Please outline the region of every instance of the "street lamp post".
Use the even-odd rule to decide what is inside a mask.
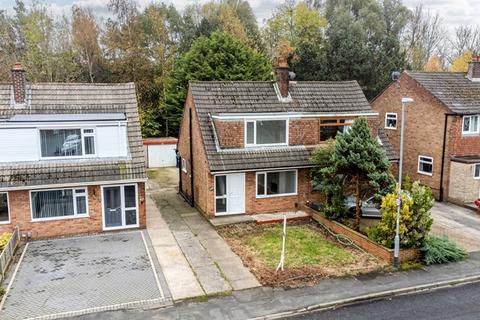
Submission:
[[[408,103],[413,103],[414,100],[412,98],[402,97],[402,108],[401,125],[400,148],[399,171],[398,189],[397,208],[396,227],[396,231],[394,241],[394,260],[393,262],[395,267],[399,267],[399,261],[400,239],[399,233],[400,231],[400,219],[401,203],[402,181],[403,157],[404,132],[405,120],[405,110]]]

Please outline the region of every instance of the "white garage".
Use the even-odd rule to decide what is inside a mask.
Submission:
[[[145,140],[144,139],[144,143],[146,158],[146,164],[148,168],[168,167],[172,167],[176,166],[176,154],[177,138],[150,138]]]

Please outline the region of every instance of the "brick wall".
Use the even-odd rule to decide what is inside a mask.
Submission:
[[[450,141],[451,147],[450,151],[450,155],[463,156],[476,156],[480,155],[480,134],[468,135],[462,135],[463,118],[460,116],[453,116],[455,117],[450,117],[451,121],[449,128]]]
[[[306,206],[302,206],[302,210],[309,214],[316,221],[326,226],[332,231],[337,234],[341,234],[351,239],[354,243],[368,252],[389,263],[393,262],[393,250],[382,246],[369,239],[364,235],[349,228],[338,222],[327,219],[316,211]],[[402,249],[400,251],[399,258],[401,263],[414,260],[421,258],[421,254],[419,250],[415,249]]]
[[[480,184],[480,179],[474,179],[474,174],[475,166],[474,164],[451,161],[450,164],[450,185],[448,199],[449,201],[460,204],[463,204],[467,202],[472,202],[478,198],[479,198]]]
[[[444,114],[449,112],[449,110],[407,74],[403,73],[400,79],[399,86],[395,83],[391,85],[378,97],[372,102],[372,106],[375,111],[379,112],[379,125],[385,126],[385,113],[390,112],[397,113],[397,130],[385,129],[386,134],[399,155],[402,97],[410,97],[414,99],[414,104],[406,107],[406,116],[404,142],[404,163],[403,167],[404,177],[407,173],[414,180],[418,180],[432,188],[437,199],[440,191],[440,182],[442,155],[444,122],[445,118]],[[417,173],[418,169],[418,159],[419,155],[427,156],[433,158],[433,172],[432,176],[425,175]],[[444,181],[445,195],[448,195],[448,170],[449,164],[445,163],[445,168]],[[448,148],[445,153],[448,154]]]
[[[221,148],[244,148],[244,122],[242,121],[214,120],[215,129],[219,140],[219,144]]]
[[[320,141],[320,129],[319,125],[320,121],[318,118],[305,118],[301,119],[293,119],[289,120],[289,145],[317,145]]]
[[[4,224],[0,225],[0,232],[10,232],[15,226],[19,227],[21,233],[31,232],[33,239],[40,239],[73,235],[84,234],[98,233],[103,231],[102,217],[103,216],[101,186],[88,186],[88,205],[89,217],[64,219],[48,221],[37,221],[33,222],[31,218],[30,195],[29,190],[15,191],[8,192],[10,213],[10,224]],[[145,197],[145,190],[144,183],[138,183],[139,220],[140,227],[144,228],[146,224]]]
[[[206,215],[213,212],[213,178],[210,174],[200,129],[198,118],[190,89],[189,88],[185,104],[179,137],[178,146],[179,156],[186,159],[188,164],[187,173],[181,171],[180,175],[182,190],[180,191],[190,199],[192,195],[191,188],[191,181],[192,175],[190,153],[190,144],[192,142],[194,167],[193,173],[194,183],[194,205],[201,212]],[[189,132],[189,110],[192,110],[192,138],[190,141]]]

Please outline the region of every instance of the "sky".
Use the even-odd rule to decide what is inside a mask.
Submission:
[[[480,19],[479,15],[480,9],[480,0],[402,0],[407,7],[412,8],[421,3],[423,3],[425,7],[433,12],[439,12],[442,17],[446,27],[450,30],[462,24],[480,24]],[[68,12],[72,4],[77,4],[92,7],[97,14],[101,15],[106,13],[106,5],[109,0],[43,0],[43,3],[49,4],[54,12],[61,12],[64,10]],[[265,19],[271,16],[272,12],[278,3],[282,2],[282,0],[248,0],[260,24]],[[187,5],[197,3],[207,2],[209,0],[162,0],[166,3],[174,3],[177,9],[181,10]],[[12,10],[15,0],[0,0],[0,9]],[[140,5],[144,6],[153,0],[136,0]],[[28,4],[30,0],[24,0]]]

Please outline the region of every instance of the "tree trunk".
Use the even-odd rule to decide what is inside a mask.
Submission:
[[[354,226],[354,230],[359,231],[361,219],[361,207],[360,188],[360,180],[358,176],[356,179],[356,213]]]

